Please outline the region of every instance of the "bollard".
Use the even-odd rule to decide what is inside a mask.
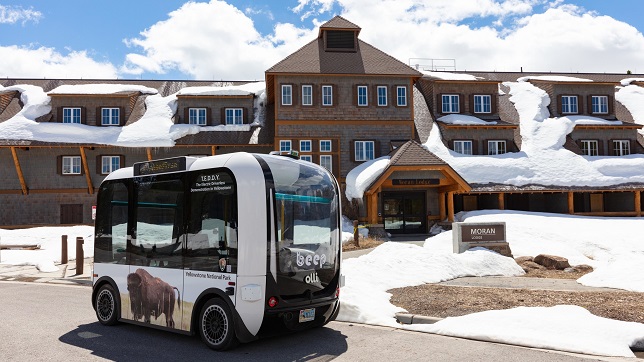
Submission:
[[[84,260],[84,256],[83,245],[84,241],[82,237],[77,237],[76,240],[76,275],[80,275],[83,274]]]
[[[358,224],[358,220],[354,220],[353,222],[354,232],[354,240],[356,247],[359,247],[359,239]]]
[[[61,238],[61,264],[67,264],[68,262],[68,236],[66,235],[62,235]]]

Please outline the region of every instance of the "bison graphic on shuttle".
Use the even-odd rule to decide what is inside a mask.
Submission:
[[[161,314],[165,314],[166,324],[167,327],[174,328],[174,323],[173,316],[175,300],[175,289],[177,293],[176,303],[180,309],[180,293],[178,289],[165,282],[158,277],[154,277],[145,270],[140,268],[134,273],[127,274],[127,288],[129,293],[132,315],[133,320],[137,321],[143,318],[144,322],[150,323],[150,317],[154,315],[155,321]]]

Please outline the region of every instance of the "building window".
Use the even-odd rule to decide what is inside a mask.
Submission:
[[[301,154],[300,159],[304,161],[312,162],[312,156],[310,155],[302,155]]]
[[[473,153],[473,142],[470,140],[460,140],[458,141],[454,141],[453,144],[454,151],[461,154],[472,155]]]
[[[325,106],[332,106],[333,104],[333,91],[332,86],[328,85],[324,85],[323,87],[322,85],[322,105]]]
[[[243,109],[239,108],[225,108],[225,113],[226,125],[238,125],[243,124]]]
[[[442,113],[458,113],[460,112],[459,105],[459,95],[442,95]]]
[[[354,145],[355,151],[355,161],[366,161],[374,159],[374,141],[355,141]]]
[[[400,106],[407,106],[407,87],[403,86],[397,86],[396,91],[397,89],[397,105]]]
[[[598,141],[594,140],[581,140],[581,146],[582,152],[584,155],[591,156],[598,156]]]
[[[67,175],[81,175],[81,156],[62,156],[62,174]]]
[[[387,106],[387,87],[385,86],[378,86],[377,88],[378,102],[378,106]]]
[[[292,105],[292,85],[282,85],[282,100],[281,104],[284,105]]]
[[[628,140],[614,140],[613,143],[613,154],[616,156],[621,156],[630,155],[630,141]]]
[[[81,122],[81,108],[63,108],[63,123],[75,123],[80,124]]]
[[[281,140],[280,143],[280,152],[290,152],[291,150],[291,140]]]
[[[591,97],[592,107],[592,113],[595,114],[608,114],[608,96],[593,96]]]
[[[311,152],[312,150],[312,141],[310,140],[301,140],[300,143],[300,152]]]
[[[104,174],[108,174],[120,168],[120,156],[102,156],[101,158],[102,162],[101,173]]]
[[[120,119],[119,115],[120,111],[119,108],[102,108],[101,113],[101,125],[105,126],[109,126],[113,125],[117,126],[120,125]]]
[[[493,141],[488,141],[488,155],[494,155],[503,154],[507,152],[506,149],[506,141],[502,140],[495,140]]]
[[[330,155],[320,155],[320,165],[330,171],[332,171],[332,156]]]
[[[189,108],[189,124],[200,125],[206,125],[206,115],[207,113],[206,108]]]
[[[562,113],[565,114],[577,114],[578,112],[578,97],[576,96],[562,96],[561,99],[561,105]]]
[[[489,95],[474,95],[474,113],[491,113],[491,96]]]
[[[320,140],[320,151],[323,152],[331,152],[332,150],[331,140]]]
[[[312,97],[312,85],[303,85],[302,88],[302,105],[309,106],[313,104]]]
[[[357,102],[358,106],[368,106],[368,87],[366,86],[357,86]]]

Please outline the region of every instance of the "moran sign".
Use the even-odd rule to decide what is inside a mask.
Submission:
[[[453,249],[455,253],[461,253],[473,247],[481,246],[482,247],[507,245],[506,234],[506,226],[504,222],[492,223],[468,223],[458,222],[452,224],[453,234]]]

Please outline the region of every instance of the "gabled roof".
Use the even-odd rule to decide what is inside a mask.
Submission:
[[[414,140],[410,140],[392,152],[389,166],[404,166],[439,165],[448,165],[447,163],[431,152]]]
[[[423,75],[407,65],[382,51],[359,39],[356,52],[343,52],[325,51],[323,40],[319,38],[312,41],[267,70],[266,73],[293,73],[316,74],[361,74],[384,75],[395,75],[419,77]]]
[[[325,30],[329,29],[330,30],[353,30],[359,33],[361,29],[360,27],[353,23],[340,16],[336,16],[320,26],[318,38],[322,36],[323,29]]]

